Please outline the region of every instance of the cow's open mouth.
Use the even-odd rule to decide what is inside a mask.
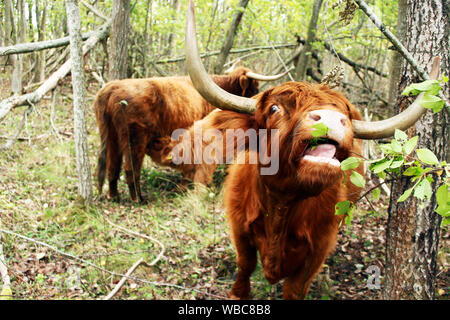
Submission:
[[[320,140],[309,141],[308,145],[303,154],[303,160],[306,160],[310,162],[319,163],[329,164],[329,165],[338,167],[340,166],[340,162],[336,156],[338,151],[339,145],[336,141],[329,139],[318,139]]]

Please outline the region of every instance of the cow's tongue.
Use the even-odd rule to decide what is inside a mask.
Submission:
[[[316,146],[308,148],[305,153],[305,155],[308,155],[317,157],[332,158],[335,156],[336,152],[336,146],[332,144],[320,144]]]

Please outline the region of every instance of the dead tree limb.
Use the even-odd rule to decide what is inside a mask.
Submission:
[[[47,92],[56,87],[59,81],[67,75],[71,70],[72,64],[70,58],[37,89],[34,92],[19,96],[13,96],[4,100],[0,101],[0,123],[8,112],[12,109],[16,107],[35,104],[39,102]],[[108,36],[111,24],[111,19],[108,22],[94,32],[88,40],[83,44],[83,55],[85,55],[101,40]]]
[[[87,8],[92,12],[98,17],[106,21],[108,21],[108,18],[101,13],[92,6],[84,1],[84,0],[79,1]]]
[[[0,56],[5,56],[15,54],[21,54],[38,51],[54,48],[65,46],[68,46],[70,41],[69,36],[58,39],[42,41],[29,43],[25,43],[4,47],[0,47]],[[102,30],[106,28],[109,29],[110,23],[110,20],[96,30],[92,31],[82,34],[82,39],[86,40],[97,34]]]

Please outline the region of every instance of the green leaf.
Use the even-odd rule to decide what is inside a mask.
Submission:
[[[372,196],[374,200],[378,200],[380,198],[381,192],[380,188],[377,188],[372,191]]]
[[[357,172],[355,171],[353,171],[350,177],[351,182],[356,186],[362,188],[364,188],[366,182],[363,176]]]
[[[415,186],[411,188],[406,190],[400,197],[397,202],[402,202],[406,200],[411,194]]]
[[[449,186],[445,184],[444,184],[440,186],[436,192],[436,201],[438,205],[438,207],[435,211],[442,216],[446,217],[450,216],[450,205]]]
[[[363,159],[355,157],[349,157],[341,162],[341,170],[346,171],[352,169],[356,169],[360,164],[363,160]]]
[[[421,200],[429,199],[430,198],[432,194],[432,190],[430,182],[426,179],[422,179],[418,184],[414,191],[414,196],[417,198]]]
[[[428,150],[430,149],[422,148],[424,149],[417,149],[416,151],[417,157],[418,155],[419,160],[426,164],[433,165],[439,165],[439,161],[432,151]]]
[[[441,223],[441,227],[445,227],[449,225],[450,225],[450,219],[449,217],[445,217],[442,221]]]
[[[426,93],[423,97],[419,102],[421,106],[427,109],[432,109],[434,113],[436,113],[440,112],[445,104],[444,100],[437,96],[429,93]]]
[[[335,205],[335,215],[340,215],[347,214],[351,209],[353,205],[354,204],[350,201],[347,200],[339,202]]]
[[[384,160],[383,162],[379,163],[376,164],[371,166],[370,170],[375,173],[377,174],[389,168],[391,164],[393,161],[393,159],[389,160]]]
[[[402,93],[402,95],[408,95],[411,93],[412,95],[416,95],[420,92],[426,92],[432,90],[436,90],[436,86],[440,87],[439,82],[438,80],[427,80],[420,83],[414,83],[409,86],[406,87]]]
[[[401,153],[402,151],[402,146],[400,142],[396,140],[392,140],[391,144],[392,150],[396,153]]]
[[[329,129],[325,124],[321,123],[318,123],[314,125],[311,127],[315,129],[314,131],[313,129],[311,133],[313,137],[320,137],[324,136],[328,133]]]
[[[404,176],[420,176],[423,172],[424,170],[422,168],[414,166],[407,168],[403,173]]]
[[[409,155],[414,149],[417,145],[418,140],[418,136],[414,136],[406,142],[405,143],[403,147],[403,149],[406,155]]]
[[[404,159],[399,160],[393,161],[391,165],[390,166],[391,169],[395,169],[401,167],[403,165],[404,161]]]
[[[383,144],[378,146],[380,147],[380,148],[382,152],[386,154],[390,154],[395,153],[392,148],[391,144]]]
[[[406,141],[408,137],[406,133],[401,130],[397,129],[395,129],[395,133],[394,136],[397,141]]]

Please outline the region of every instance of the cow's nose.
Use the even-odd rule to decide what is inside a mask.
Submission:
[[[313,125],[318,123],[322,123],[327,126],[329,130],[326,136],[329,138],[334,140],[340,143],[343,141],[345,134],[345,130],[348,125],[347,118],[345,115],[337,111],[331,110],[313,110],[307,114],[307,119],[313,123]]]

